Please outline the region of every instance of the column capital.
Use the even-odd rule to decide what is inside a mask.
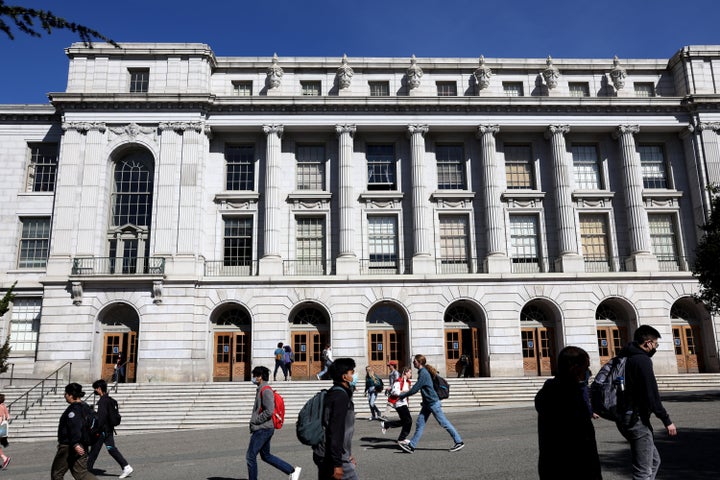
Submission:
[[[266,135],[277,134],[278,137],[282,137],[284,129],[284,125],[263,125],[263,130]]]
[[[409,125],[408,128],[408,135],[419,134],[423,136],[429,131],[429,126],[427,125]]]
[[[482,125],[478,126],[477,138],[481,138],[483,135],[488,134],[495,135],[499,133],[500,129],[499,125]]]
[[[71,130],[75,130],[79,132],[87,132],[92,130],[96,130],[102,133],[106,131],[106,124],[103,122],[63,122],[61,126],[64,131]]]
[[[697,125],[697,127],[700,131],[709,130],[714,131],[717,133],[720,129],[720,122],[702,122]]]
[[[640,132],[640,128],[638,125],[621,125],[617,127],[613,133],[613,138],[617,139],[622,136],[627,134],[634,135]]]
[[[549,138],[557,134],[564,135],[570,132],[570,125],[551,125],[546,128],[545,134],[545,138]]]
[[[176,131],[182,133],[186,131],[194,131],[198,133],[202,133],[205,128],[204,122],[160,122],[158,127],[161,132],[168,130]]]
[[[344,124],[339,124],[335,126],[337,135],[341,135],[347,133],[351,135],[349,136],[353,136],[356,132],[356,125]]]

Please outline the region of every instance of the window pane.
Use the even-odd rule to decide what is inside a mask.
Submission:
[[[539,259],[537,235],[537,217],[528,215],[510,215],[511,241],[511,255],[514,272],[539,272]]]
[[[296,220],[296,256],[297,264],[295,270],[295,274],[320,274],[324,273],[325,255],[325,223],[323,217],[298,217]]]
[[[302,95],[307,96],[318,96],[322,93],[320,92],[321,86],[321,81],[301,81],[301,91]]]
[[[42,300],[39,298],[15,298],[12,305],[10,327],[10,344],[12,351],[18,353],[23,352],[27,353],[36,351],[41,317],[41,308]]]
[[[640,97],[655,97],[654,84],[650,82],[636,82],[634,85],[635,96]]]
[[[606,216],[601,214],[583,214],[579,216],[580,224],[582,250],[584,258],[588,271],[609,271],[609,252],[608,245]]]
[[[34,144],[29,145],[30,155],[30,163],[28,169],[28,181],[27,190],[34,192],[49,192],[54,191],[58,161],[58,148],[57,144]]]
[[[533,189],[534,185],[533,179],[531,153],[531,149],[529,145],[507,145],[505,148],[505,160],[507,189]]]
[[[368,180],[368,190],[392,190],[396,189],[396,163],[394,153],[394,149],[392,145],[367,145],[367,152]]]
[[[297,146],[297,186],[298,190],[324,190],[325,180],[324,176],[325,166],[325,147],[321,145],[310,145],[306,146]]]
[[[252,231],[253,225],[251,217],[241,217],[237,218],[225,218],[223,266],[233,266],[250,267],[252,260]]]
[[[130,76],[130,80],[129,93],[147,93],[149,84],[149,69],[129,69]]]
[[[369,268],[374,269],[387,269],[394,273],[397,267],[397,219],[394,217],[382,217],[370,216],[368,220]]]
[[[663,189],[667,187],[667,175],[664,154],[662,147],[657,145],[640,145],[638,149],[640,157],[644,188],[652,189],[657,188]]]
[[[370,81],[369,84],[370,92],[370,96],[389,96],[389,82],[383,81]]]
[[[233,94],[236,96],[252,96],[252,81],[232,81],[233,89]]]
[[[522,96],[524,95],[522,82],[502,82],[503,89],[506,96]]]
[[[575,184],[576,188],[582,190],[597,190],[602,188],[600,171],[599,158],[596,145],[573,145],[572,150]]]
[[[47,261],[49,250],[50,226],[50,217],[40,217],[38,218],[21,218],[22,230],[19,249],[18,268],[45,268]]]
[[[115,172],[115,184],[113,218],[113,226],[122,226],[128,224],[136,226],[150,226],[152,202],[153,180],[152,170],[142,161],[128,158],[117,162]]]
[[[466,216],[460,215],[444,215],[440,217],[440,253],[443,273],[468,273],[468,220]]]
[[[466,188],[465,175],[465,164],[463,158],[463,147],[460,145],[438,145],[436,149],[437,172],[438,178],[438,189],[454,190]]]
[[[569,82],[569,88],[570,96],[577,97],[586,97],[590,96],[589,85],[587,82]]]
[[[227,146],[225,150],[226,170],[227,168],[226,190],[231,191],[254,191],[255,155],[254,146],[250,145],[245,145],[241,146]]]
[[[671,214],[649,214],[648,216],[653,253],[656,255],[662,271],[674,271],[679,270],[679,261],[677,243],[675,230],[675,226]]]
[[[437,92],[437,96],[457,96],[457,87],[456,82],[447,82],[436,82]]]

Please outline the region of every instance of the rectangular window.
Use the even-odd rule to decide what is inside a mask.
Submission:
[[[664,189],[668,187],[666,164],[662,146],[656,145],[640,145],[638,148],[643,178],[643,186],[647,189]]]
[[[252,217],[228,217],[224,219],[224,239],[223,262],[223,270],[226,274],[245,275],[251,274],[253,236],[253,221]]]
[[[397,188],[396,181],[396,162],[393,145],[367,145],[367,152],[368,182],[368,190],[394,190]]]
[[[648,214],[651,240],[653,251],[659,263],[661,271],[679,271],[681,266],[681,260],[678,255],[677,239],[675,223],[671,214]]]
[[[321,96],[321,81],[301,81],[301,94],[304,96]]]
[[[505,145],[505,164],[507,189],[534,189],[534,184],[533,165],[531,147],[528,145]]]
[[[569,90],[570,96],[575,97],[590,97],[590,91],[588,82],[569,82]]]
[[[21,353],[30,354],[36,352],[41,318],[41,312],[42,298],[18,298],[13,299],[11,310],[10,329],[10,345],[13,353]]]
[[[50,217],[27,217],[19,219],[22,225],[22,230],[19,249],[18,268],[44,268],[46,267],[49,250],[50,232]]]
[[[397,239],[397,218],[392,216],[369,216],[368,222],[369,270],[375,273],[398,273]]]
[[[540,263],[537,230],[537,217],[532,215],[510,215],[511,256],[512,260],[512,272],[517,273],[540,272]]]
[[[389,82],[385,81],[369,81],[370,96],[389,96]]]
[[[32,192],[50,192],[54,191],[56,179],[58,163],[58,145],[53,143],[28,144],[30,159],[28,167],[27,186],[26,190]]]
[[[297,147],[296,157],[297,161],[297,190],[311,190],[320,191],[324,190],[325,184],[325,147],[322,145],[305,145]]]
[[[325,225],[324,218],[320,217],[297,217],[296,222],[296,260],[294,273],[297,275],[320,275],[325,273]]]
[[[439,217],[440,235],[440,253],[442,269],[442,273],[469,273],[468,234],[468,218],[464,215],[443,215]]]
[[[518,97],[524,96],[523,86],[523,82],[502,82],[503,89],[505,96]]]
[[[605,272],[610,271],[607,224],[606,216],[602,214],[581,214],[579,217],[581,242],[586,271],[591,272]]]
[[[129,89],[129,93],[147,93],[149,88],[149,69],[143,68],[145,69],[129,69],[130,82]]]
[[[655,93],[654,84],[651,82],[634,82],[634,88],[635,96],[640,97],[654,97]]]
[[[571,149],[572,153],[574,174],[575,187],[580,190],[597,190],[602,189],[600,161],[597,146],[593,145],[572,145]]]
[[[232,81],[233,89],[233,94],[236,96],[252,96],[252,81]]]
[[[438,179],[438,189],[443,190],[462,190],[466,189],[466,177],[465,164],[463,156],[463,149],[462,145],[437,145],[436,150],[437,171]]]
[[[436,81],[437,95],[440,96],[457,96],[457,86],[456,82],[452,81]]]
[[[253,145],[241,145],[237,146],[226,146],[225,152],[226,170],[226,190],[231,191],[253,191],[255,188],[254,182],[255,164],[255,151]]]

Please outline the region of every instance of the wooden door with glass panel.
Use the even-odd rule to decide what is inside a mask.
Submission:
[[[461,354],[463,350],[462,337],[462,330],[458,329],[445,329],[445,347],[446,369],[446,375],[450,377],[457,377],[459,372],[460,366],[459,362]]]
[[[600,360],[600,364],[603,365],[618,354],[627,342],[626,332],[625,328],[607,326],[609,327],[597,327],[597,336],[598,348]]]
[[[544,376],[551,375],[554,370],[554,337],[552,328],[539,327],[537,328],[523,328],[521,331],[521,338],[523,358],[523,368],[525,376]]]
[[[672,326],[673,336],[673,345],[676,357],[679,373],[697,373],[701,371],[699,360],[700,356],[698,340],[700,339],[698,327],[688,326]]]
[[[327,342],[328,336],[327,332],[300,331],[296,331],[291,333],[294,361],[292,364],[292,377],[295,379],[314,379],[317,374],[322,370],[321,354]]]
[[[216,332],[214,336],[214,354],[213,377],[213,381],[245,381],[250,379],[250,334],[246,332]]]
[[[406,362],[404,348],[404,333],[393,330],[369,330],[368,335],[369,367],[372,367],[375,373],[384,379],[389,373],[389,369],[387,365],[390,360],[395,360],[398,364],[398,369],[401,370]]]
[[[115,368],[119,354],[122,353],[125,358],[125,382],[136,382],[136,376],[137,338],[137,333],[132,330],[127,332],[120,332],[106,333],[104,337],[104,342],[101,372],[101,378],[105,379],[109,383],[114,381]]]

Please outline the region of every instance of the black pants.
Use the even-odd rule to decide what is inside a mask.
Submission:
[[[129,464],[115,445],[113,433],[108,433],[100,436],[90,450],[87,462],[88,469],[93,469],[96,460],[105,443],[108,452],[115,461],[123,468]]]
[[[385,428],[394,428],[401,427],[401,431],[397,441],[405,440],[409,434],[411,430],[412,426],[412,416],[407,405],[395,407],[400,419],[396,421],[385,421]]]

